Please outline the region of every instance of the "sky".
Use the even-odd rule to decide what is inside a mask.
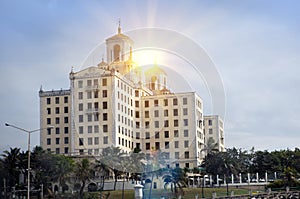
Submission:
[[[0,85],[1,89],[0,96],[1,101],[0,108],[0,150],[4,150],[10,147],[20,147],[26,151],[27,145],[27,133],[3,126],[6,122],[31,130],[38,129],[40,124],[39,113],[39,101],[38,92],[41,86],[46,90],[69,88],[69,82],[68,75],[72,67],[77,71],[85,67],[84,64],[91,51],[104,42],[106,38],[116,34],[119,18],[123,32],[134,33],[138,30],[150,28],[156,28],[166,30],[185,37],[186,41],[195,42],[211,60],[213,67],[221,81],[225,96],[224,100],[225,142],[227,148],[235,147],[248,150],[253,147],[257,150],[276,150],[299,147],[300,135],[300,80],[299,76],[300,72],[300,2],[296,0],[274,0],[210,1],[193,0],[187,1],[170,0],[128,1],[100,1],[66,0],[62,1],[50,0],[41,1],[37,0],[18,1],[12,0],[0,0]],[[211,103],[207,90],[201,90],[201,85],[191,81],[191,89],[200,91],[199,96],[203,95],[205,114],[218,114],[205,106],[209,107]],[[39,133],[32,133],[31,146],[39,145]],[[181,61],[176,62],[174,57],[172,64],[182,68],[186,64]],[[175,67],[175,73],[171,73],[170,82],[179,74]],[[95,59],[99,60],[104,56],[99,54]],[[175,90],[177,85],[172,85]],[[165,61],[162,65],[168,65]],[[192,75],[190,79],[195,80]]]

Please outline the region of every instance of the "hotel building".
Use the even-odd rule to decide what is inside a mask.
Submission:
[[[212,137],[220,144],[219,151],[224,150],[224,132],[220,125],[220,120],[218,116],[218,131],[211,130],[213,134],[218,132],[218,135],[204,134],[203,119],[203,101],[195,92],[173,93],[167,89],[167,73],[156,64],[143,74],[141,69],[133,60],[133,41],[127,36],[121,33],[120,26],[116,35],[106,39],[106,61],[102,60],[97,66],[92,66],[76,72],[72,70],[69,75],[70,81],[70,89],[63,90],[45,91],[41,88],[39,92],[40,100],[40,120],[41,128],[51,125],[56,127],[48,132],[41,132],[40,139],[41,146],[45,149],[59,154],[78,155],[99,155],[102,149],[111,146],[119,147],[124,151],[129,152],[136,148],[147,154],[159,150],[165,153],[167,162],[170,166],[175,166],[192,168],[199,166],[205,155],[204,151],[206,136]],[[214,116],[210,119],[215,121]]]

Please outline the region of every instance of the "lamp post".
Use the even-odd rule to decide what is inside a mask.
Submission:
[[[46,128],[42,128],[33,130],[27,130],[11,124],[5,123],[5,126],[14,128],[25,132],[28,133],[28,166],[27,170],[28,168],[27,185],[27,199],[30,199],[30,137],[31,133],[45,129],[50,129],[48,128],[52,129],[54,127],[52,126]]]

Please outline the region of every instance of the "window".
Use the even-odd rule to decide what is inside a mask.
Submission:
[[[158,139],[159,139],[159,132],[157,132],[159,131],[155,132],[155,138]]]
[[[83,121],[83,115],[79,115],[79,122],[82,123]]]
[[[55,123],[58,124],[60,123],[60,118],[58,117],[55,118]]]
[[[174,148],[179,148],[179,141],[175,141],[174,144]]]
[[[56,154],[60,154],[60,148],[56,148]]]
[[[175,153],[174,156],[175,154],[175,159],[179,159],[179,152],[175,152]]]
[[[84,144],[84,139],[83,138],[79,138],[79,146],[83,146]]]
[[[79,134],[83,134],[84,133],[83,126],[79,126]]]
[[[56,127],[58,128],[55,128],[55,132],[56,134],[60,134],[60,128]]]
[[[149,101],[145,101],[145,107],[149,107]]]
[[[68,107],[64,107],[64,113],[68,113]]]
[[[187,150],[184,154],[184,156],[186,159],[189,158],[189,152]]]
[[[107,97],[107,90],[103,90],[102,93],[102,97],[105,98]]]
[[[64,123],[68,123],[68,117],[64,117]]]
[[[149,128],[150,126],[149,122],[147,120],[145,123],[145,128]]]
[[[165,158],[168,159],[170,159],[170,153],[168,152],[165,153]],[[170,168],[170,165],[167,164],[167,168]]]
[[[64,139],[64,144],[68,144],[69,143],[69,139],[70,138],[66,137]]]
[[[187,98],[183,98],[183,105],[187,105]]]
[[[107,79],[105,78],[103,79],[102,80],[102,86],[107,86]]]
[[[107,109],[107,102],[103,102],[102,105],[103,103],[103,109]]]
[[[83,92],[79,92],[78,95],[78,99],[83,99]]]
[[[164,137],[167,138],[169,138],[169,131],[165,131],[164,133]]]
[[[155,150],[159,150],[160,148],[160,143],[159,142],[155,142]]]
[[[139,111],[137,111],[135,112],[136,118],[139,118]]]
[[[98,98],[99,94],[98,91],[95,91],[94,94],[94,98]]]
[[[55,97],[55,103],[58,104],[59,104],[59,97]]]
[[[149,111],[145,111],[145,118],[149,118]]]
[[[158,100],[154,100],[154,106],[158,106]]]
[[[178,127],[178,120],[174,120],[174,127]]]
[[[139,91],[137,90],[135,90],[135,97],[139,97]]]
[[[55,113],[58,114],[60,113],[60,111],[59,107],[56,107],[55,109]]]
[[[187,108],[183,108],[183,115],[188,115],[188,109]]]
[[[168,115],[168,110],[164,110],[164,116],[167,117]]]
[[[108,132],[108,125],[103,125],[103,132]]]
[[[207,125],[212,126],[212,120],[208,120],[208,121],[209,124]]]
[[[165,149],[169,149],[169,142],[165,142]]]
[[[96,137],[94,139],[94,144],[97,145],[99,144],[99,139],[100,138]]]
[[[92,145],[93,143],[93,141],[91,137],[89,137],[88,140],[88,145]]]
[[[66,95],[64,98],[64,103],[68,103],[68,97]]]
[[[93,115],[92,114],[88,114],[87,117],[88,122],[92,122],[92,117]]]
[[[47,108],[47,114],[51,114],[51,108]]]
[[[164,106],[168,106],[168,99],[164,99]]]
[[[185,163],[185,167],[188,168],[189,168],[189,163]]]
[[[166,120],[164,122],[164,127],[169,127],[169,122],[170,121]]]
[[[189,142],[190,141],[186,140],[184,142],[184,147],[187,148],[189,147]]]
[[[107,113],[103,113],[103,121],[107,121],[108,119],[108,114]]]
[[[78,109],[79,111],[83,111],[83,104],[81,103],[78,104]]]
[[[140,127],[140,122],[136,122],[136,128],[139,129]]]
[[[104,136],[106,137],[103,137],[103,144],[108,144],[108,136]]]
[[[174,116],[178,116],[178,109],[173,109],[173,114]]]
[[[87,80],[87,86],[92,86],[92,80]]]
[[[89,91],[87,93],[87,99],[91,99],[92,97],[92,93],[93,92]]]
[[[174,98],[173,101],[173,105],[178,105],[178,101],[177,98]]]
[[[187,129],[185,130],[184,131],[184,137],[188,137],[189,135],[189,133]]]
[[[51,135],[51,131],[52,129],[51,128],[47,128],[47,134],[50,135]]]
[[[184,119],[184,126],[188,126],[188,119]]]
[[[69,153],[69,148],[67,147],[64,148],[64,153],[67,154]]]
[[[146,150],[150,150],[150,143],[146,143]]]
[[[97,113],[95,114],[94,115],[94,121],[99,121],[99,114]]]
[[[56,144],[59,144],[60,142],[60,138],[56,138]]]
[[[209,134],[213,134],[213,129],[211,127],[209,130]]]
[[[157,117],[159,117],[159,111],[157,110],[154,111],[154,116]]]
[[[47,138],[47,145],[51,145],[51,138]]]
[[[179,137],[179,133],[178,130],[174,130],[174,137]]]
[[[155,121],[154,124],[155,124],[155,128],[159,128],[159,121]]]
[[[100,126],[96,125],[94,127],[94,133],[99,133],[99,127]]]
[[[138,132],[136,132],[136,139],[140,139],[140,133]]]
[[[81,81],[78,81],[78,88],[83,88],[83,81],[79,80]]]
[[[94,79],[94,85],[97,86],[98,84],[98,79]]]
[[[46,98],[47,104],[51,104],[51,98],[47,98],[47,100]]]
[[[47,118],[47,124],[51,124],[51,118]]]
[[[64,127],[64,133],[67,134],[68,134],[69,130],[69,128],[68,127]]]
[[[88,133],[92,133],[92,126],[88,126]]]
[[[150,139],[150,132],[146,132],[145,135],[145,139]]]

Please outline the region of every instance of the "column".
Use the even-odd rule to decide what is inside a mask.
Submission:
[[[239,177],[240,185],[242,182],[242,178],[241,173],[239,173]]]

